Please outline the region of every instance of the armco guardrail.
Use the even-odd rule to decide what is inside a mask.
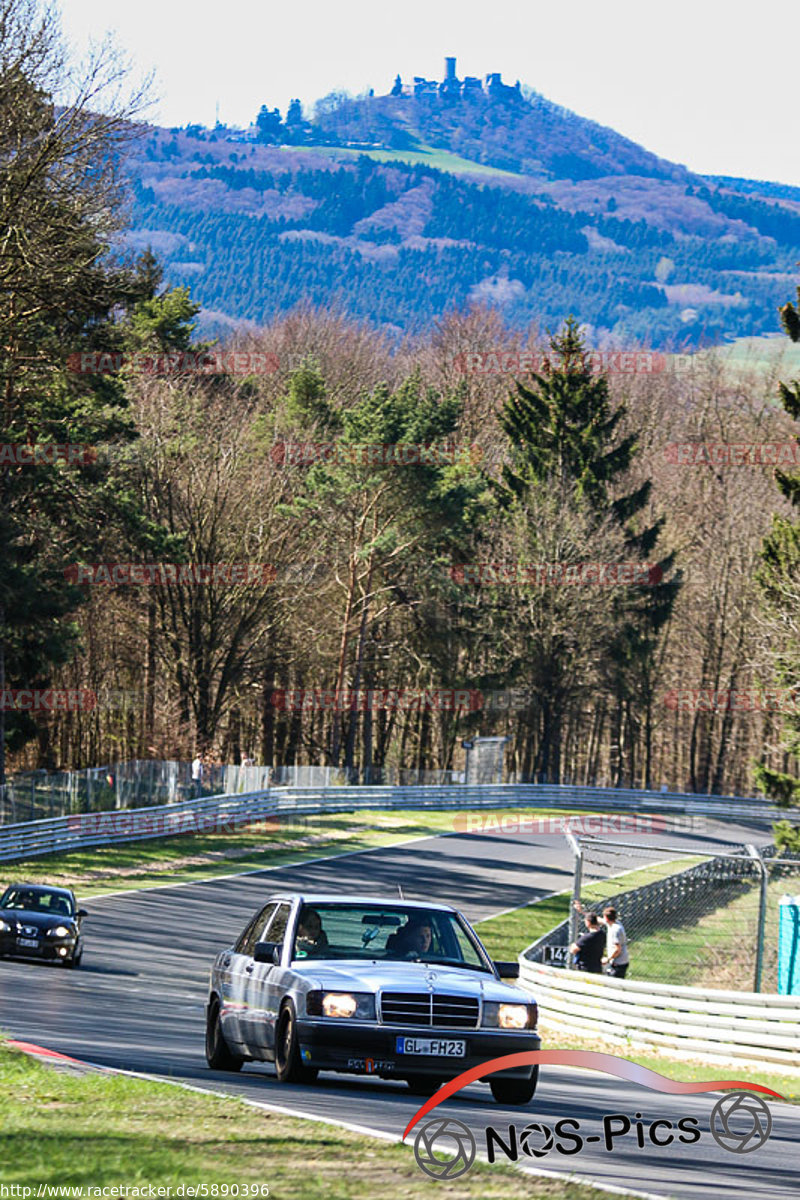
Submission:
[[[0,826],[0,861],[12,861],[60,851],[189,833],[231,832],[274,814],[277,805],[268,791],[232,797],[215,797],[171,805],[96,813],[84,813],[14,825]]]
[[[736,1065],[772,1065],[787,1073],[800,1074],[800,997],[743,992],[730,992],[616,979],[535,963],[520,955],[520,985],[530,988],[538,1001],[543,1021],[553,1031],[590,1038],[627,1040],[630,1044],[725,1060]]]
[[[269,815],[353,811],[364,809],[450,809],[467,813],[476,809],[512,808],[522,806],[556,810],[580,808],[596,811],[702,815],[768,822],[785,813],[766,803],[719,797],[701,797],[630,790],[530,784],[500,784],[390,787],[338,786],[323,788],[274,787],[260,791],[219,796],[154,807],[86,813],[9,825],[0,825],[0,861],[8,861],[61,850],[194,832],[205,832],[245,825]]]

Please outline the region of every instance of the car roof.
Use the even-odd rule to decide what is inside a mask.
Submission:
[[[436,902],[418,901],[392,896],[381,896],[334,893],[283,892],[271,894],[266,903],[277,900],[286,901],[300,900],[308,905],[327,904],[343,904],[387,906],[451,912],[456,911],[451,905]]]
[[[23,882],[9,884],[5,891],[13,889],[20,890],[27,890],[42,893],[46,892],[58,894],[73,898],[73,892],[69,889],[57,886],[44,884],[38,884]]]

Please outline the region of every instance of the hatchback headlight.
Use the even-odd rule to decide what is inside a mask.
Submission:
[[[0,932],[7,932],[11,931],[12,927],[9,923],[2,919],[0,919]]]
[[[48,934],[51,936],[63,938],[73,935],[73,930],[63,925],[59,925],[48,930]]]
[[[493,1002],[484,1004],[483,1015],[483,1026],[508,1030],[528,1030],[536,1028],[538,1013],[537,1004],[498,1003]]]
[[[362,1020],[376,1020],[375,996],[371,993],[324,992],[317,991],[308,993],[306,999],[306,1011],[309,1016],[322,1016],[335,1019],[345,1019],[354,1018]]]

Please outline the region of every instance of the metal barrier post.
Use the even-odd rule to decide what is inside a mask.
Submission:
[[[760,893],[756,955],[754,979],[754,991],[758,993],[761,989],[764,949],[765,926],[768,895],[768,872],[759,852],[753,844],[746,844],[747,853],[758,863],[760,874]]]
[[[565,836],[574,856],[573,886],[572,899],[569,922],[569,945],[577,940],[579,925],[579,913],[575,902],[580,900],[580,896],[582,884],[583,854],[582,848],[578,840],[571,832],[567,832]]]

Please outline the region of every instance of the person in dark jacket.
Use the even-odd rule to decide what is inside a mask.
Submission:
[[[602,973],[602,961],[606,948],[606,930],[600,923],[598,916],[592,912],[586,912],[584,916],[586,932],[580,935],[570,947],[570,951],[574,957],[573,961],[575,969],[582,970],[592,973]]]

